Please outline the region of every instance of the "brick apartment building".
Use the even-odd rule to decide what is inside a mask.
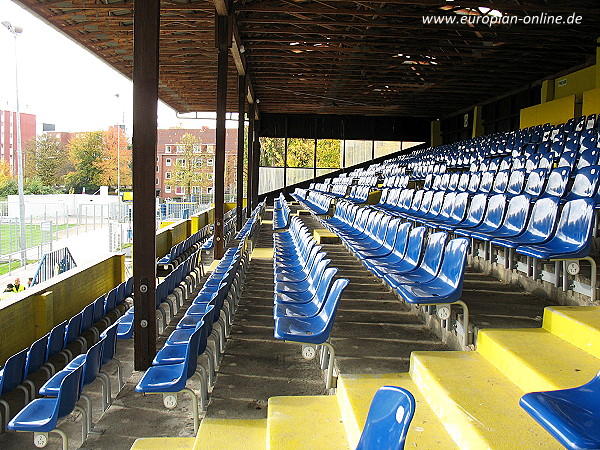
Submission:
[[[200,142],[194,150],[197,174],[192,185],[192,196],[211,194],[213,189],[214,168],[216,137],[216,130],[205,127],[200,129],[166,129],[158,130],[156,177],[156,187],[159,191],[159,197],[164,199],[183,198],[187,195],[186,188],[177,177],[177,165],[182,163],[184,150],[181,143],[184,135],[189,134],[196,136]],[[237,153],[237,129],[226,129],[226,155],[225,194],[234,193],[236,181]]]
[[[0,110],[0,161],[4,161],[10,169],[10,173],[15,177],[18,173],[17,136],[17,120],[16,112],[5,110]],[[36,116],[32,114],[20,113],[21,129],[21,140],[22,148],[24,149],[28,141],[36,138]]]

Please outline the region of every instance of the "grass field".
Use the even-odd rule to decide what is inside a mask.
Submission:
[[[0,226],[0,254],[5,254],[17,251],[19,251],[19,243],[20,239],[19,232],[19,228],[18,224],[10,224],[2,223]],[[27,248],[33,247],[40,244],[42,240],[42,232],[39,224],[26,224],[26,244]],[[53,226],[53,232],[61,231],[67,228],[67,226],[74,227],[76,224],[61,224],[63,225]]]
[[[19,269],[17,268],[21,267],[20,261],[13,261],[9,264],[10,263],[0,263],[0,276],[5,274],[12,270]],[[35,262],[36,261],[28,261],[28,266]],[[36,267],[37,266],[32,266],[32,268]]]

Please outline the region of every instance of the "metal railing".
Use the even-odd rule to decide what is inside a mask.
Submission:
[[[45,254],[39,262],[38,267],[33,277],[31,286],[38,284],[49,279],[67,271],[77,266],[69,250],[65,247]]]

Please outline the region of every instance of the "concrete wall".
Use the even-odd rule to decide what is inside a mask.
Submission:
[[[0,366],[8,357],[24,348],[29,347],[35,340],[48,332],[57,324],[72,317],[97,298],[106,293],[125,279],[124,254],[110,256],[94,264],[84,267],[78,267],[15,295],[4,301],[0,307]]]

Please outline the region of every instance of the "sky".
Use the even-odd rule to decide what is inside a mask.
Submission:
[[[125,123],[128,135],[132,133],[132,83],[88,51],[10,0],[0,0],[0,22],[8,21],[14,26],[22,26],[23,32],[17,37],[19,97],[20,111],[37,115],[38,133],[43,123],[56,124],[56,131],[88,131],[101,130],[117,123]],[[15,70],[15,38],[5,27],[0,25],[0,109],[15,110],[16,103]],[[203,126],[215,127],[215,120],[194,120],[178,118],[174,110],[159,101],[158,114],[158,128],[167,128],[179,126],[185,128],[197,128]],[[228,127],[237,126],[236,122],[228,122]]]

